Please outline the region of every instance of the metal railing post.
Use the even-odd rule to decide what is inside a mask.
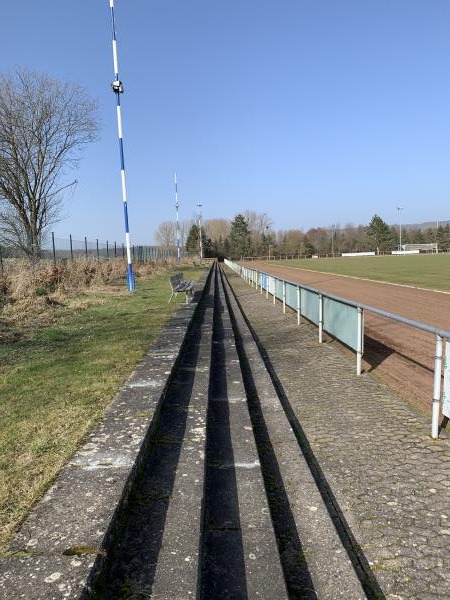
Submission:
[[[99,242],[97,238],[96,240],[96,247],[97,261],[99,258]]]
[[[282,293],[283,301],[283,314],[286,314],[286,283],[283,279],[283,289]]]
[[[259,275],[260,287],[260,294],[264,293],[263,292],[263,274],[262,271]]]
[[[275,306],[276,302],[276,288],[277,278],[274,277],[273,280],[274,280],[274,284],[273,299],[273,303]]]
[[[300,325],[301,321],[301,291],[299,286],[297,286],[297,324]]]
[[[109,261],[109,243],[107,239],[106,244],[106,252],[107,258]]]
[[[318,322],[319,328],[319,333],[318,331],[319,337],[319,343],[323,343],[323,298],[322,294],[319,294],[319,324]]]
[[[271,279],[270,275],[267,275],[266,280],[266,299],[270,298],[269,297],[269,293],[270,279]]]
[[[357,361],[356,372],[357,376],[360,376],[362,372],[362,366],[363,344],[364,336],[363,313],[363,309],[359,307],[357,309],[357,329],[358,327],[357,336]]]
[[[70,233],[69,237],[70,243],[70,251],[71,261],[72,263],[74,259],[73,256],[73,243],[72,236]]]
[[[432,408],[432,414],[431,437],[436,440],[439,436],[439,419],[440,407],[441,385],[441,376],[443,353],[443,340],[440,335],[436,335],[436,347],[434,373],[434,386]]]
[[[85,245],[85,256],[87,260],[88,257],[88,252],[87,239],[85,235],[84,239]]]

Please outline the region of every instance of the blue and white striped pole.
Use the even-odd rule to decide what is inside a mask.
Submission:
[[[123,201],[125,230],[125,234],[127,257],[127,283],[129,292],[134,291],[135,285],[131,252],[128,217],[126,185],[124,156],[120,96],[124,91],[122,82],[119,79],[119,72],[117,50],[117,43],[115,26],[114,5],[114,0],[109,0],[111,12],[112,34],[112,44],[114,68],[114,80],[112,83],[112,89],[116,96],[117,104],[117,117],[119,144],[121,171],[122,197]]]
[[[175,172],[175,196],[176,218],[176,227],[177,249],[177,256],[179,264],[181,262],[180,247],[180,238],[179,217],[179,207],[177,189],[177,176]]]

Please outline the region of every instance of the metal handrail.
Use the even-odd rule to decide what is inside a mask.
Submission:
[[[283,283],[283,308],[285,312],[285,285],[288,284],[297,288],[316,294],[321,298],[326,298],[356,308],[358,312],[358,328],[361,323],[360,337],[363,336],[364,322],[361,315],[366,311],[375,314],[435,335],[436,339],[436,344],[432,409],[431,438],[439,438],[439,421],[441,397],[441,387],[443,356],[443,339],[450,341],[450,332],[436,327],[371,306],[328,293],[313,287],[289,280],[283,279],[274,275],[249,267],[233,263],[242,277],[242,269],[270,277]],[[358,341],[357,358],[357,375],[361,374],[361,360],[363,352],[362,338]],[[322,331],[323,325],[322,318],[319,316],[319,342],[322,342]],[[276,286],[272,297],[275,304],[276,294]],[[450,347],[447,343],[447,352],[450,357]],[[266,290],[267,298],[269,291],[268,284]],[[258,288],[258,279],[254,282]],[[297,321],[300,323],[300,314]],[[320,302],[320,310],[323,304]],[[260,284],[262,293],[262,282]]]
[[[281,278],[262,271],[258,272],[265,275],[294,286],[311,292],[316,293],[333,300],[356,308],[360,308],[364,310],[402,323],[442,337],[450,340],[450,332],[426,324],[391,312],[368,305],[350,300],[342,297],[331,294],[313,287],[289,280]],[[257,272],[259,271],[251,267],[245,267]]]

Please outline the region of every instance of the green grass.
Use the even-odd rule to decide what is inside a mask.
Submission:
[[[61,467],[74,452],[87,432],[99,421],[107,405],[173,313],[184,300],[184,294],[180,294],[169,304],[170,289],[167,272],[139,281],[136,292],[128,295],[123,285],[85,294],[62,305],[49,308],[48,326],[30,324],[13,330],[0,343],[0,545],[6,541],[12,530],[25,516],[30,507],[45,490]],[[184,278],[197,279],[203,271],[199,268],[186,268]]]
[[[384,281],[433,289],[450,290],[450,254],[425,254],[421,255],[386,256],[366,257],[353,257],[328,259],[289,260],[272,262],[273,265],[284,265],[304,269],[360,277],[380,281]]]

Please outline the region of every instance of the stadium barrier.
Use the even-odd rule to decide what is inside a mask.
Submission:
[[[287,306],[294,310],[297,316],[297,324],[301,325],[302,316],[318,327],[318,341],[322,344],[324,331],[356,352],[356,375],[362,375],[362,358],[364,351],[364,313],[369,312],[396,321],[434,335],[436,340],[434,363],[434,376],[431,425],[431,437],[435,439],[439,438],[439,420],[442,394],[442,412],[446,425],[450,417],[450,332],[433,327],[396,314],[330,294],[311,287],[274,276],[225,259],[225,264],[253,287],[265,294],[267,299],[271,297],[274,305],[278,299],[282,304],[284,314]],[[442,374],[444,370],[444,385],[442,386]],[[445,343],[445,361],[444,358],[444,339]]]

